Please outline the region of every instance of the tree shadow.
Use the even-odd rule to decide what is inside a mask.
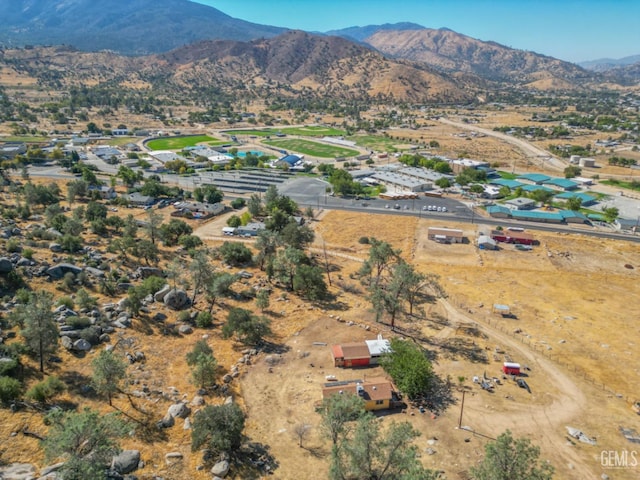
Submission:
[[[59,376],[60,380],[66,384],[69,392],[86,398],[90,398],[94,399],[99,397],[91,385],[91,378],[88,376],[75,371],[64,371]]]
[[[263,478],[267,475],[271,475],[279,467],[279,463],[271,453],[269,445],[249,441],[241,446],[235,454],[232,460],[234,465],[234,472],[237,472],[237,477],[249,480]]]
[[[260,349],[264,352],[270,354],[283,354],[289,352],[291,349],[291,347],[285,344],[281,344],[267,341],[263,341],[262,345]]]
[[[453,389],[451,383],[448,379],[444,381],[441,377],[434,375],[430,388],[424,397],[416,399],[413,403],[424,413],[422,409],[426,409],[437,415],[444,413],[449,407],[457,403],[457,399],[453,394]]]

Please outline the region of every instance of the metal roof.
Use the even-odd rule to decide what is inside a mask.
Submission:
[[[521,180],[520,179],[538,183],[541,183],[547,181],[551,179],[551,177],[546,176],[546,175],[534,173],[527,173],[529,174],[524,174],[517,177],[516,178],[517,180]]]
[[[513,189],[524,186],[524,184],[515,180],[511,180],[502,178],[494,180],[491,180],[490,184],[505,186],[511,189]]]

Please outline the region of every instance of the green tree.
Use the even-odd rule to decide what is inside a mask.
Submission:
[[[177,244],[181,236],[185,235],[189,235],[193,233],[193,228],[183,221],[175,218],[166,223],[162,224],[160,228],[160,235],[163,241],[166,246],[173,246]]]
[[[573,196],[566,201],[566,208],[572,211],[579,211],[582,205],[582,200],[581,198],[577,196]]]
[[[252,259],[252,255],[251,251],[247,246],[240,242],[229,242],[225,241],[219,248],[219,252],[224,262],[229,265],[233,265],[235,266],[249,263]]]
[[[227,321],[223,327],[222,334],[225,339],[235,335],[241,343],[252,345],[260,344],[265,337],[271,335],[270,322],[266,317],[260,317],[245,309],[237,308],[233,308],[228,312]]]
[[[485,447],[485,457],[479,465],[470,469],[473,480],[551,480],[555,469],[550,464],[539,461],[540,449],[536,446],[532,445],[529,439],[514,439],[511,433],[508,429],[498,437],[495,442],[488,442]]]
[[[211,387],[215,384],[217,369],[217,363],[211,348],[204,339],[196,342],[192,350],[186,356],[187,363],[191,368],[192,379],[194,384],[201,388]]]
[[[376,287],[380,283],[383,273],[389,269],[391,265],[398,261],[400,250],[394,250],[390,244],[372,237],[369,242],[371,246],[369,252],[369,256],[360,270],[360,275],[369,277],[369,283]]]
[[[202,286],[207,284],[211,280],[213,273],[213,268],[209,260],[208,252],[204,250],[198,250],[195,254],[188,268],[192,278],[194,291],[191,301],[192,306],[195,302],[198,291]]]
[[[257,239],[254,245],[258,250],[256,256],[256,260],[261,270],[264,270],[265,263],[269,261],[276,252],[279,244],[279,237],[277,233],[267,230],[263,230],[258,233]]]
[[[352,422],[365,415],[364,403],[360,397],[350,393],[345,394],[335,394],[323,399],[322,403],[318,410],[321,416],[321,429],[332,442],[334,446],[337,445],[338,441],[348,428],[348,422]]]
[[[567,179],[576,177],[581,175],[582,171],[583,170],[579,167],[574,165],[568,165],[564,170],[564,175]]]
[[[107,215],[107,207],[99,202],[92,201],[87,204],[85,212],[85,216],[86,220],[90,222],[95,220],[102,219],[106,219]]]
[[[217,406],[207,406],[195,414],[193,423],[191,451],[195,451],[204,446],[213,452],[218,454],[224,452],[230,453],[241,445],[242,437],[242,432],[244,428],[245,417],[239,406],[235,403],[231,403]]]
[[[278,251],[273,260],[273,275],[275,279],[283,284],[287,288],[292,291],[294,290],[294,278],[299,267],[303,264],[308,264],[309,260],[303,251],[292,247],[286,247],[285,249]]]
[[[60,459],[65,462],[58,472],[61,478],[68,480],[102,480],[107,478],[107,467],[110,463],[113,456],[121,450],[116,440],[129,433],[130,427],[115,414],[105,414],[87,409],[80,412],[66,411],[55,409],[45,417],[46,423],[50,425],[48,434],[43,443],[45,454],[48,461]]]
[[[163,223],[163,216],[156,211],[152,210],[147,210],[147,216],[146,221],[143,228],[151,243],[155,245],[156,240],[160,234],[160,229]]]
[[[242,222],[240,218],[236,215],[231,215],[227,220],[227,225],[230,227],[236,228],[240,226],[241,226]]]
[[[435,185],[443,189],[451,187],[451,182],[448,178],[444,177],[441,177],[435,181]]]
[[[260,196],[252,193],[247,204],[248,212],[253,216],[251,217],[256,217],[260,215],[262,211],[262,202]],[[277,194],[277,189],[276,192]]]
[[[299,226],[295,221],[289,221],[285,227],[279,232],[279,237],[282,244],[288,246],[301,250],[302,250],[314,241],[315,235],[312,229],[305,225]]]
[[[417,447],[411,443],[421,434],[407,422],[392,422],[388,429],[383,433],[380,427],[380,420],[369,414],[358,419],[352,434],[342,439],[339,446],[333,449],[329,478],[335,480],[367,479],[386,480],[435,480],[440,476],[435,472],[426,469],[421,465]]]
[[[262,313],[263,312],[270,307],[270,292],[266,289],[262,289],[257,292],[256,297],[256,307],[260,309]]]
[[[36,354],[39,359],[40,367],[40,372],[44,372],[44,357],[51,354],[58,350],[59,333],[52,310],[53,304],[52,296],[48,293],[44,291],[39,291],[31,295],[27,304],[18,306],[12,314],[12,318],[19,324],[24,326],[21,332],[29,349]]]
[[[121,391],[121,386],[124,381],[126,374],[126,363],[120,358],[115,356],[112,350],[101,350],[97,357],[93,359],[91,364],[93,369],[91,378],[92,384],[97,393],[101,395],[107,395],[109,405],[112,406],[112,396]]]
[[[302,264],[297,267],[293,280],[293,290],[297,293],[305,297],[310,300],[323,300],[327,295],[328,291],[324,276],[324,272],[322,268],[315,266]]]
[[[611,223],[615,221],[619,215],[619,211],[618,208],[614,207],[608,207],[603,209],[603,215],[604,215],[607,222]]]
[[[227,272],[214,272],[214,273],[209,281],[205,286],[205,294],[210,305],[209,310],[209,314],[213,309],[213,307],[217,299],[223,296],[229,295],[231,292],[231,285],[237,281],[237,276]]]
[[[431,364],[426,355],[426,352],[418,345],[409,341],[404,341],[396,338],[391,340],[390,345],[390,351],[383,354],[381,358],[380,363],[385,372],[390,375],[397,387],[412,400],[422,397],[428,393],[434,379],[434,375]]]

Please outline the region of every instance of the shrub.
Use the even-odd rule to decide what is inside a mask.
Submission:
[[[148,277],[143,281],[142,286],[143,289],[146,294],[154,294],[163,288],[166,283],[165,279],[154,275]]]
[[[22,384],[17,380],[10,377],[0,377],[0,402],[6,404],[19,397],[22,389]]]
[[[66,324],[77,330],[88,328],[91,324],[91,320],[87,317],[72,316],[66,319]]]
[[[65,390],[65,384],[55,376],[51,376],[45,380],[36,384],[27,391],[26,397],[32,400],[39,402],[44,403],[61,393]]]
[[[74,306],[74,301],[71,297],[67,296],[63,296],[58,299],[56,303],[59,307],[63,305],[67,308],[71,310],[73,310]],[[27,296],[27,302],[28,300],[29,296],[28,298]],[[26,302],[21,302],[24,303],[28,303]]]
[[[77,292],[76,297],[77,302],[80,309],[89,309],[95,307],[97,304],[97,298],[90,295],[84,288],[80,288]]]
[[[369,238],[366,236],[362,236],[364,237],[360,237],[358,241],[360,244],[364,244],[365,245],[369,244]]]
[[[92,325],[87,328],[83,329],[80,333],[80,338],[81,338],[87,341],[92,345],[98,345],[100,342],[101,329],[99,327]]]
[[[30,260],[32,259],[34,254],[34,250],[30,248],[25,248],[22,253],[23,257],[28,259]]]
[[[211,313],[204,311],[198,314],[195,321],[197,327],[202,328],[206,328],[210,327],[213,323],[213,318],[211,314]]]
[[[16,358],[6,357],[2,357],[0,363],[0,376],[8,375],[12,373],[18,365],[18,362]]]
[[[178,314],[177,319],[178,321],[184,323],[189,323],[191,320],[191,312],[189,311],[182,311]]]
[[[19,240],[15,238],[12,238],[7,241],[6,246],[7,252],[12,253],[20,252],[22,249],[21,245]]]
[[[25,288],[21,288],[16,292],[15,297],[17,302],[21,304],[25,304],[29,302],[30,298],[30,291]]]

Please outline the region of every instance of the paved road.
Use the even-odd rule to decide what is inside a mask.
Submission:
[[[404,216],[415,216],[453,222],[476,223],[492,226],[515,226],[533,230],[562,233],[577,233],[596,237],[622,240],[640,243],[640,235],[634,235],[600,231],[587,227],[512,221],[507,219],[497,219],[480,216],[475,209],[460,201],[449,198],[420,197],[416,199],[398,200],[393,201],[374,198],[370,199],[363,199],[332,197],[326,191],[328,183],[321,179],[306,177],[296,177],[277,187],[279,192],[292,198],[301,208],[332,209],[372,213],[380,213]],[[30,175],[43,177],[73,180],[73,175],[59,167],[32,167],[29,170]],[[162,174],[162,179],[168,183],[177,185],[188,190],[195,188],[200,182],[200,177],[181,177],[177,175]],[[107,164],[96,158],[88,161],[112,174],[116,172],[118,167]],[[430,205],[437,207],[446,207],[447,212],[425,211],[424,207]],[[234,198],[234,192],[225,191],[226,198]]]

